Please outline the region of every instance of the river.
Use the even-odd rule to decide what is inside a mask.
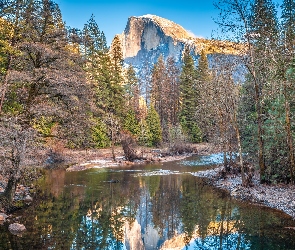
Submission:
[[[207,162],[208,158],[202,158],[195,156],[185,160],[166,163],[105,168],[96,168],[79,172],[67,172],[61,169],[48,171],[44,177],[38,181],[38,190],[34,195],[34,202],[28,207],[17,212],[14,216],[18,217],[18,221],[26,226],[27,231],[21,235],[13,235],[8,231],[6,226],[0,226],[0,249],[55,249],[146,250],[163,249],[161,250],[224,249],[295,250],[295,222],[288,216],[281,212],[260,206],[234,200],[224,192],[207,185],[200,178],[193,176],[194,172],[210,168],[214,165]]]

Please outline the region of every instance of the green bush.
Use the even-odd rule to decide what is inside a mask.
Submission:
[[[96,148],[104,148],[109,146],[110,144],[110,139],[108,136],[107,132],[107,128],[105,124],[100,120],[95,118],[94,125],[91,129],[92,133],[91,132],[92,142]]]

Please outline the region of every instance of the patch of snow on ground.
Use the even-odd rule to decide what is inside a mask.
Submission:
[[[151,176],[160,176],[165,175],[178,174],[182,174],[178,171],[164,170],[161,169],[159,170],[147,172],[136,174],[135,173],[134,177]]]
[[[218,188],[228,191],[231,196],[240,200],[248,201],[264,205],[271,208],[278,209],[295,218],[295,199],[294,186],[281,184],[275,185],[268,185],[259,183],[259,176],[255,175],[253,179],[253,185],[249,187],[243,187],[241,177],[240,175],[229,175],[225,178],[220,178],[220,171],[225,167],[221,166],[213,169],[191,173],[193,175],[198,177],[207,178],[209,184]]]
[[[218,154],[214,154],[206,156],[202,156],[194,161],[190,160],[186,161],[182,161],[181,164],[188,166],[201,166],[208,165],[219,164],[223,163],[223,154],[221,153],[216,153]]]

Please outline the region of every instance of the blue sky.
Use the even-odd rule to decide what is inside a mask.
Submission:
[[[211,38],[215,34],[218,28],[213,19],[218,16],[218,12],[213,5],[214,0],[180,0],[176,1],[170,0],[99,0],[54,0],[60,6],[64,20],[68,26],[82,29],[84,25],[93,13],[100,29],[105,33],[109,45],[115,35],[123,32],[129,16],[139,16],[147,14],[153,14],[170,20],[182,26],[186,29],[190,31],[198,37]],[[281,0],[275,0],[276,3],[283,1]]]

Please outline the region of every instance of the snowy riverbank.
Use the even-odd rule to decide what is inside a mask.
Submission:
[[[228,191],[232,197],[245,201],[248,201],[259,204],[276,209],[280,210],[291,216],[295,220],[295,198],[294,185],[287,185],[283,184],[273,185],[260,184],[259,181],[258,175],[254,175],[253,182],[253,186],[249,187],[244,187],[241,185],[242,181],[240,175],[229,175],[225,178],[220,178],[219,172],[224,168],[219,166],[218,168],[197,172],[193,175],[207,179],[207,183],[218,188]]]
[[[124,155],[123,149],[120,147],[116,147],[115,152],[116,157],[116,161],[113,160],[112,157],[111,149],[89,150],[88,152],[78,151],[78,153],[74,151],[70,151],[66,153],[67,162],[77,162],[66,169],[69,171],[80,171],[92,168],[104,168],[118,166],[125,166],[139,164],[143,164],[155,162],[168,162],[181,160],[186,158],[194,154],[203,155],[207,155],[218,152],[219,149],[208,143],[201,143],[199,144],[191,144],[192,152],[183,154],[171,154],[166,152],[168,152],[167,148],[155,149],[140,147],[136,150],[141,153],[140,154],[144,160],[139,160],[132,162],[125,160]]]

